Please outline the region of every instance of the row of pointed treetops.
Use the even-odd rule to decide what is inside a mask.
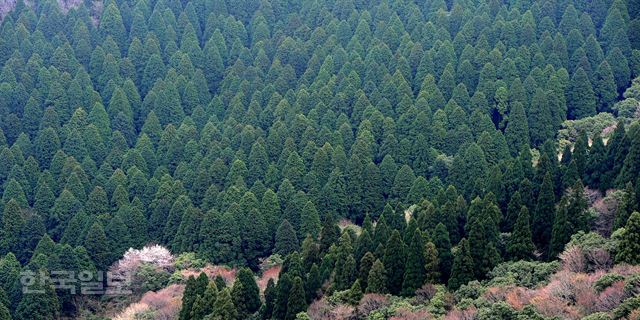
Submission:
[[[297,251],[307,237],[326,243],[321,252],[334,252],[339,289],[353,285],[351,271],[365,256],[394,283],[385,289],[397,294],[414,259],[439,260],[407,286],[406,292],[427,279],[448,282],[454,264],[451,247],[459,247],[469,276],[480,279],[499,261],[509,259],[553,259],[574,232],[590,229],[592,221],[581,189],[625,189],[625,206],[611,225],[622,226],[639,202],[640,130],[630,119],[634,113],[616,102],[623,97],[639,97],[631,82],[640,72],[638,2],[621,0],[565,1],[359,1],[246,1],[106,0],[99,6],[88,0],[61,9],[55,0],[27,4],[20,0],[0,24],[0,158],[1,266],[13,272],[24,268],[53,270],[69,257],[77,268],[104,270],[127,249],[153,242],[166,245],[176,252],[195,252],[206,261],[258,268],[260,258]],[[556,133],[566,119],[587,119],[599,112],[612,112],[622,120],[606,138],[584,132],[577,134],[572,149],[558,150]],[[35,320],[39,296],[22,296],[11,277],[0,279],[13,318]],[[343,217],[366,227],[359,237],[323,236]],[[55,292],[61,302],[47,311],[72,316],[77,310],[67,295]],[[320,273],[335,269],[330,262],[315,261]],[[429,254],[412,256],[422,241]],[[364,292],[368,285],[362,276],[359,284]]]

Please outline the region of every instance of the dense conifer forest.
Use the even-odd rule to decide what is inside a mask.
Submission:
[[[293,320],[316,319],[640,319],[640,40],[640,0],[236,0],[1,0],[0,6],[0,319],[33,320],[66,319]],[[114,273],[124,277],[125,294],[113,294]]]

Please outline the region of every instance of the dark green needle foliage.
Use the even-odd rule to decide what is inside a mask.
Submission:
[[[640,94],[640,6],[637,0],[547,1],[222,1],[190,0],[24,1],[3,2],[0,13],[0,256],[0,285],[7,294],[10,319],[93,318],[110,313],[111,297],[66,294],[58,289],[40,296],[21,295],[16,275],[25,268],[53,270],[63,264],[106,271],[128,250],[156,244],[168,248],[174,257],[196,257],[197,264],[225,265],[237,271],[235,279],[215,282],[178,277],[184,270],[153,270],[186,287],[179,319],[289,319],[313,317],[314,300],[335,302],[333,295],[354,307],[363,293],[388,293],[409,299],[430,297],[431,285],[448,284],[449,291],[473,280],[485,281],[497,266],[555,260],[577,233],[596,231],[615,240],[619,248],[609,253],[619,262],[638,263],[634,256],[634,213],[640,206],[640,127],[637,123]],[[535,318],[533,310],[506,310],[501,302],[487,306],[473,301],[478,317]],[[438,288],[436,296],[428,298],[431,317],[448,317],[447,312],[472,312],[454,305],[434,306],[449,294]],[[283,260],[282,271],[264,293],[259,276],[273,274]],[[150,310],[143,318],[166,316]]]

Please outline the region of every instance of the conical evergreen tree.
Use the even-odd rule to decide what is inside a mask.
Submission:
[[[522,103],[516,102],[511,107],[509,114],[509,118],[505,132],[505,138],[506,140],[512,155],[516,155],[521,149],[523,145],[529,145],[529,127],[527,118]]]
[[[557,209],[553,225],[549,247],[549,258],[553,258],[563,251],[566,243],[570,240],[571,234],[571,228],[570,224],[568,220],[568,211],[569,209],[565,199],[563,199]]]
[[[373,263],[373,264],[367,278],[367,282],[368,284],[366,290],[367,293],[377,293],[382,294],[387,293],[387,273],[383,263],[378,259]]]
[[[626,223],[625,228],[617,248],[616,262],[622,263],[623,262],[631,264],[636,264],[640,263],[640,212],[633,212]]]
[[[529,210],[524,206],[522,206],[519,213],[511,236],[507,245],[507,253],[512,260],[525,260],[533,258],[533,252],[535,249],[532,239],[532,235],[530,225],[530,219]]]
[[[624,163],[618,176],[616,181],[618,185],[622,187],[628,182],[632,181],[637,178],[638,171],[640,173],[640,127],[637,125],[631,127],[628,132],[630,144],[629,150],[624,160]]]
[[[275,252],[285,257],[288,254],[299,250],[299,245],[296,233],[292,225],[285,219],[281,224],[276,233],[275,238]]]
[[[86,237],[84,241],[84,246],[89,253],[95,265],[98,270],[106,270],[110,263],[111,254],[108,247],[107,239],[106,235],[102,226],[99,222],[94,222],[88,230]]]
[[[452,267],[451,275],[448,282],[448,287],[453,290],[457,290],[460,286],[466,284],[474,279],[474,267],[473,260],[471,256],[467,239],[462,239],[458,245],[458,247],[454,254],[453,266]]]
[[[248,268],[242,268],[238,273],[237,277],[236,282],[242,285],[242,290],[237,290],[237,294],[240,294],[244,303],[244,307],[249,315],[257,312],[261,304],[259,294],[259,289],[255,280],[253,273]]]
[[[425,263],[424,267],[426,271],[425,278],[425,282],[433,284],[438,282],[441,276],[440,272],[438,256],[438,252],[435,245],[431,242],[427,242],[424,249]]]
[[[596,98],[587,74],[581,67],[576,70],[571,79],[569,87],[567,89],[567,97],[568,115],[570,119],[579,119],[588,116],[596,115]]]
[[[547,172],[544,177],[539,194],[534,216],[532,220],[533,224],[532,229],[533,240],[537,248],[543,252],[547,252],[550,239],[551,239],[551,233],[554,213],[555,211],[554,205],[555,201],[554,189],[550,173]]]
[[[182,299],[182,304],[181,309],[179,315],[180,320],[190,319],[193,305],[195,303],[197,296],[197,283],[195,277],[189,275],[189,278],[187,279],[185,288]]]
[[[4,207],[4,212],[2,216],[2,228],[0,248],[2,248],[3,254],[10,252],[14,252],[18,253],[22,245],[20,237],[20,232],[23,228],[25,224],[25,220],[23,216],[23,212],[18,203],[15,199],[11,199]]]
[[[404,276],[405,264],[405,253],[404,244],[398,230],[394,230],[386,244],[384,252],[383,263],[388,272],[387,279],[387,284],[386,286],[391,294],[399,294],[402,288],[402,284]]]
[[[415,230],[414,234],[408,246],[402,288],[402,294],[408,296],[414,294],[415,290],[421,287],[425,279],[425,267],[426,263],[425,254],[425,246],[422,233],[418,230]]]
[[[205,317],[213,312],[213,308],[218,294],[218,289],[213,281],[208,284],[204,294],[197,297],[192,306],[190,315],[190,319],[197,320],[203,320]]]
[[[453,261],[453,256],[451,252],[451,248],[452,248],[448,233],[444,224],[440,223],[436,226],[433,236],[433,242],[436,248],[438,255],[438,263],[440,276],[443,283],[446,283],[451,273],[451,269]]]
[[[631,214],[637,207],[636,202],[636,194],[632,184],[628,182],[624,190],[624,195],[621,201],[620,201],[616,210],[616,215],[613,226],[613,230],[617,230],[619,228],[624,227]]]
[[[41,320],[58,319],[60,312],[60,307],[59,302],[51,282],[44,279],[36,279],[35,285],[30,287],[29,290],[35,290],[30,294],[23,294],[19,302],[16,307],[14,318],[17,320]],[[43,270],[45,275],[48,273],[45,268]]]
[[[300,277],[296,277],[293,281],[289,297],[287,304],[287,312],[284,320],[292,320],[296,319],[296,315],[301,312],[304,312],[307,308],[305,297],[305,293],[303,281]]]
[[[213,313],[211,314],[213,319],[237,319],[237,312],[232,300],[229,289],[225,287],[219,294],[214,304]]]

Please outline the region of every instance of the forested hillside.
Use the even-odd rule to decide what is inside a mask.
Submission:
[[[5,1],[0,13],[0,319],[33,320],[67,318],[101,319],[134,298],[84,291],[87,280],[109,286],[107,271],[129,249],[156,243],[170,249],[181,261],[160,266],[145,263],[134,275],[133,297],[174,283],[185,289],[179,314],[146,313],[135,319],[422,319],[429,318],[468,319],[576,319],[599,312],[591,319],[640,318],[640,268],[640,195],[640,2],[636,0],[372,0],[238,0],[177,0],[33,1]],[[607,292],[607,303],[593,304],[582,295],[559,302],[576,310],[543,310],[539,302],[553,296],[558,279],[571,273],[598,284],[592,296]],[[180,273],[209,264],[239,268],[233,283]],[[522,288],[532,299],[496,298],[498,308],[480,295],[495,290],[497,283]],[[283,268],[263,289],[255,283],[267,264]],[[77,281],[61,286],[60,270]]]

